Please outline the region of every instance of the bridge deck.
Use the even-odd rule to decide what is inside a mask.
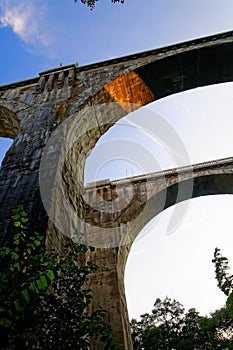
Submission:
[[[89,190],[100,187],[104,187],[106,185],[121,185],[135,182],[142,181],[164,177],[167,178],[179,174],[183,174],[192,172],[195,173],[195,172],[207,169],[215,169],[233,164],[233,157],[227,157],[229,158],[224,158],[212,161],[203,162],[192,165],[182,166],[177,168],[173,168],[162,171],[139,175],[115,180],[105,179],[94,182],[87,183],[84,189]]]

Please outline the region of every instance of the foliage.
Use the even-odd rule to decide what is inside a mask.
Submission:
[[[85,4],[92,10],[94,9],[95,5],[95,3],[99,0],[79,0],[84,4]],[[123,5],[124,1],[124,0],[111,0],[111,2],[116,3],[122,3]],[[74,0],[74,2],[78,2],[78,0]]]
[[[203,317],[194,309],[190,309],[185,313],[183,306],[178,302],[167,297],[163,301],[158,298],[155,303],[151,314],[146,314],[142,315],[140,321],[131,320],[131,330],[134,349],[149,350],[155,349],[160,350],[176,350],[205,350],[209,349],[216,350],[233,350],[233,276],[229,274],[228,259],[221,256],[220,249],[216,248],[214,254],[214,259],[212,260],[215,265],[215,272],[219,287],[228,297],[225,306],[207,316]]]
[[[203,317],[194,309],[190,309],[185,314],[183,306],[179,303],[168,298],[162,301],[157,298],[155,305],[155,309],[153,309],[151,314],[144,314],[138,322],[135,319],[131,321],[131,328],[133,343],[133,348],[136,350],[172,350],[205,350],[209,349],[216,350],[226,349],[231,350],[233,349],[232,338],[229,327],[225,327],[228,331],[224,333],[223,324],[227,319],[232,323],[225,314],[224,315],[225,309],[218,310],[209,317]]]
[[[182,328],[180,343],[180,349],[193,350],[194,346],[198,349],[203,341],[203,334],[200,323],[202,318],[196,310],[197,309],[193,308],[187,311],[184,318]]]
[[[218,310],[212,313],[212,317],[215,321],[216,331],[219,337],[227,339],[225,344],[230,348],[228,349],[233,349],[233,345],[231,344],[233,341],[233,275],[229,275],[229,262],[227,258],[222,256],[220,248],[215,248],[214,257],[212,261],[215,266],[215,276],[218,282],[218,286],[223,293],[228,297],[225,306]]]
[[[167,297],[162,301],[159,297],[155,303],[151,314],[145,314],[141,316],[141,319],[138,323],[135,319],[131,321],[131,326],[134,349],[142,349],[149,350],[156,349],[160,350],[181,349],[190,350],[188,349],[193,349],[194,343],[197,345],[199,341],[199,329],[197,326],[196,320],[200,318],[195,309],[189,310],[186,314],[183,306],[178,302]]]
[[[182,305],[178,302],[174,300],[173,301],[167,297],[166,297],[164,301],[158,298],[155,303],[152,312],[152,322],[154,327],[149,332],[145,332],[144,339],[144,343],[147,344],[149,339],[150,344],[151,334],[152,332],[154,340],[152,344],[157,344],[156,348],[170,349],[174,348],[177,341],[177,337],[179,337],[183,322],[184,309]],[[150,349],[150,347],[147,348]]]
[[[215,270],[216,278],[218,282],[218,286],[223,293],[228,296],[233,292],[233,275],[229,275],[228,271],[229,269],[229,263],[227,258],[222,256],[219,248],[216,248],[214,254],[214,258],[212,261],[215,265]]]
[[[109,326],[103,322],[104,310],[100,309],[90,315],[87,310],[91,300],[91,291],[87,288],[88,274],[97,272],[97,266],[89,262],[84,263],[84,257],[88,250],[94,250],[83,245],[78,245],[71,243],[67,244],[66,254],[61,255],[57,253],[47,254],[44,247],[44,237],[36,232],[29,232],[26,228],[28,220],[27,213],[19,206],[13,213],[14,236],[0,250],[1,267],[0,276],[0,342],[2,350],[25,349],[88,349],[90,337],[100,338],[104,349],[117,349],[117,345],[114,341],[112,332]]]

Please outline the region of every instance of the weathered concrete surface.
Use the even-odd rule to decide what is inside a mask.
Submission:
[[[39,180],[39,172],[42,154],[51,134],[67,120],[67,127],[63,129],[63,138],[59,139],[51,153],[55,157],[48,163],[43,165],[42,183],[52,184],[55,174],[61,171],[63,191],[74,212],[84,220],[97,220],[94,227],[102,233],[101,224],[113,230],[113,237],[122,235],[118,221],[111,215],[105,217],[106,222],[95,218],[102,213],[90,216],[87,212],[83,186],[83,172],[85,160],[100,137],[118,120],[129,112],[154,100],[174,93],[200,86],[231,81],[233,80],[233,31],[214,36],[155,50],[95,64],[76,69],[74,65],[59,68],[44,72],[37,78],[0,87],[0,136],[14,137],[14,142],[4,159],[0,172],[0,229],[2,241],[10,232],[9,222],[12,208],[16,207],[19,203],[23,204],[30,215],[32,228],[46,232],[47,246],[62,249],[63,235],[48,217],[41,199]],[[95,291],[93,307],[102,304],[108,311],[108,318],[118,339],[122,341],[124,349],[132,349],[129,333],[127,310],[124,293],[123,277],[125,264],[131,244],[126,240],[126,246],[98,249],[92,258],[103,267],[102,273],[92,279],[92,286]],[[155,195],[149,201],[148,212],[143,211],[141,202],[136,212],[129,206],[120,215],[120,223],[125,223],[123,236],[134,238],[139,229],[158,212],[155,205]],[[231,193],[231,173],[218,172],[197,177],[198,181],[194,183],[194,194],[203,195],[209,193]],[[49,210],[52,214],[59,208],[63,207],[64,202],[56,186],[48,191]],[[76,223],[70,222],[65,209],[57,214],[72,230]],[[174,204],[174,195],[166,195],[165,206]],[[73,143],[69,150],[61,140],[73,139]],[[177,193],[177,182],[175,182],[166,193]],[[89,239],[92,235],[91,230],[84,232]],[[65,158],[60,167],[59,162],[65,152]],[[164,197],[163,191],[161,199],[161,211]],[[134,231],[129,223],[136,223]],[[94,344],[94,350],[99,349],[100,345]],[[127,185],[121,190],[127,194]],[[145,189],[142,199],[149,193]],[[115,192],[107,189],[113,197]],[[139,215],[145,212],[145,216]],[[140,216],[140,222],[136,219]]]

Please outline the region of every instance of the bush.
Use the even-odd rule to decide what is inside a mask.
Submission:
[[[0,248],[0,261],[1,265],[0,278],[0,342],[2,350],[24,349],[88,349],[90,342],[90,337],[100,338],[105,349],[117,349],[119,345],[114,341],[111,327],[102,320],[106,312],[100,308],[90,316],[87,310],[92,298],[91,290],[87,289],[88,275],[97,271],[98,267],[84,258],[86,253],[93,248],[71,242],[66,247],[64,254],[53,253],[46,254],[44,238],[40,233],[27,231],[28,217],[22,206],[14,210],[12,218],[14,229],[14,234],[4,246]]]

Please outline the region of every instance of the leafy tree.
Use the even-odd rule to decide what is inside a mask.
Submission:
[[[95,6],[95,3],[99,0],[79,0],[84,4],[85,4],[89,7],[90,7],[91,10],[93,10]],[[119,2],[117,3],[122,3],[123,5],[124,1],[125,0],[111,0],[111,2],[115,3]],[[78,0],[74,0],[74,2],[78,2]]]
[[[1,266],[0,277],[0,342],[2,350],[27,349],[89,349],[90,337],[100,338],[104,349],[117,349],[110,326],[103,322],[104,311],[100,309],[90,315],[87,310],[91,300],[91,292],[86,286],[89,274],[97,272],[97,266],[89,262],[84,263],[85,254],[92,249],[84,245],[77,245],[69,241],[65,254],[52,253],[47,255],[44,246],[44,237],[35,232],[28,232],[26,228],[28,220],[27,214],[21,206],[15,210],[13,215],[14,235],[0,250],[0,262]]]
[[[179,347],[181,349],[188,350],[192,350],[195,348],[194,347],[198,349],[203,342],[203,334],[200,322],[202,318],[196,310],[197,309],[193,308],[188,310],[185,316],[180,337],[180,342]]]
[[[142,334],[144,330],[145,332],[145,328],[141,328],[143,327],[143,323],[144,322],[140,321],[138,323],[136,319],[132,319],[131,322],[130,327],[131,325],[131,333],[133,344],[133,349],[137,350],[142,349]]]
[[[134,349],[141,350],[196,350],[205,350],[210,349],[215,350],[219,349],[220,350],[228,348],[228,350],[232,350],[231,340],[227,338],[225,333],[220,333],[218,327],[219,323],[217,323],[219,313],[210,317],[202,317],[195,309],[191,309],[184,313],[184,307],[179,303],[167,298],[163,301],[157,298],[156,313],[148,314],[142,315],[140,321],[132,320],[131,325],[133,344]]]
[[[158,298],[155,303],[152,312],[154,325],[157,326],[157,331],[158,329],[160,337],[160,342],[157,347],[165,350],[166,349],[171,349],[175,346],[177,342],[177,338],[180,334],[182,329],[184,314],[184,308],[180,303],[175,300],[172,301],[170,298],[166,297],[163,301]]]
[[[182,305],[174,300],[167,298],[163,301],[158,298],[155,303],[151,314],[148,313],[141,316],[141,321],[131,320],[131,329],[134,349],[149,350],[155,349],[162,350],[205,350],[209,349],[214,350],[233,350],[233,276],[229,274],[229,266],[228,259],[221,255],[220,249],[216,248],[214,254],[214,258],[212,261],[215,265],[215,272],[219,287],[228,297],[225,305],[221,308],[211,313],[209,317],[200,316],[198,312],[194,309],[190,309],[185,313]]]
[[[213,349],[222,349],[220,350],[227,348],[233,350],[233,328],[232,326],[233,322],[233,318],[228,307],[226,306],[225,306],[216,311],[212,313],[211,312],[211,317],[209,319],[209,332],[212,336],[210,338],[210,342],[211,344]]]
[[[132,320],[132,336],[135,349],[141,349],[150,350],[154,349],[163,350],[175,348],[181,334],[183,322],[184,322],[184,309],[182,305],[178,302],[167,297],[163,301],[159,298],[156,299],[153,310],[152,309],[152,314],[145,314],[141,316],[141,320],[142,321],[138,322],[138,328],[136,320]]]
[[[215,258],[211,261],[213,262],[215,266],[215,270],[216,278],[218,282],[218,286],[223,293],[227,296],[229,296],[233,291],[233,275],[230,275],[228,271],[229,269],[229,263],[227,258],[222,256],[219,248],[215,248],[214,257]]]
[[[229,262],[226,257],[222,256],[220,248],[215,248],[214,257],[212,261],[215,266],[215,276],[218,282],[218,286],[223,293],[228,297],[225,306],[218,310],[212,313],[212,317],[215,322],[215,326],[216,332],[218,337],[222,339],[225,345],[229,347],[229,349],[233,349],[233,344],[232,346],[233,338],[233,275],[229,275]]]

